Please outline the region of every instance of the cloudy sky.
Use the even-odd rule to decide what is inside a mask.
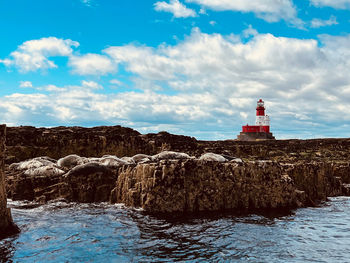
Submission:
[[[136,0],[5,0],[0,2],[1,41],[0,46],[0,122],[10,125],[56,126],[60,125],[75,126],[121,125],[134,128],[142,133],[163,131],[193,136],[199,139],[234,139],[245,123],[254,124],[256,102],[260,97],[266,101],[267,112],[271,117],[271,129],[278,138],[350,137],[350,0]]]

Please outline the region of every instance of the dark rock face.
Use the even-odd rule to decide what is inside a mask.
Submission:
[[[313,204],[331,195],[339,195],[343,193],[343,186],[329,171],[330,167],[322,163],[302,164],[287,166],[272,162],[251,162],[247,163],[207,161],[195,160],[165,160],[157,163],[141,164],[134,167],[125,167],[121,169],[116,186],[111,195],[111,202],[124,203],[129,206],[140,207],[149,212],[165,213],[172,212],[188,212],[230,210],[246,210],[278,208],[289,208]]]
[[[7,200],[5,188],[4,171],[4,162],[5,142],[6,126],[1,124],[0,129],[0,238],[16,233],[19,231],[17,227],[14,224],[12,219],[11,212],[9,208],[7,208]]]
[[[28,170],[19,172],[14,170],[7,170],[7,186],[8,196],[14,200],[25,200],[42,202],[43,203],[48,201],[62,198],[68,201],[82,202],[86,203],[97,202],[104,202],[109,201],[111,191],[114,187],[117,177],[116,170],[95,162],[89,162],[91,163],[81,164],[76,166],[63,175],[60,173],[52,174],[48,169],[43,173],[39,175],[34,173],[28,173]]]
[[[283,174],[282,167],[275,163],[246,163],[207,161],[188,159],[190,160],[164,160],[157,163],[140,164],[135,167],[125,167],[121,169],[116,186],[112,193],[112,202],[123,203],[129,206],[141,207],[149,212],[159,212],[163,213],[176,212],[188,212],[211,211],[243,209],[258,209],[292,207],[297,206],[297,198],[292,179]]]
[[[66,174],[63,179],[64,184],[68,191],[67,199],[71,201],[84,202],[84,203],[108,201],[110,197],[110,193],[117,178],[115,173],[109,168],[98,163],[86,163],[88,164],[79,165],[75,167]]]
[[[7,149],[6,164],[22,161],[40,156],[48,156],[55,159],[59,159],[70,154],[75,154],[88,157],[105,155],[130,156],[141,154],[153,155],[165,150],[171,151],[182,152],[198,157],[204,153],[211,152],[223,155],[233,156],[250,160],[267,160],[293,162],[302,160],[307,161],[350,161],[350,139],[325,139],[303,140],[281,140],[253,141],[249,142],[232,140],[220,141],[198,141],[194,138],[162,132],[155,134],[148,134],[142,135],[133,129],[116,126],[104,126],[91,128],[73,127],[39,128],[23,126],[19,127],[7,127]]]
[[[50,129],[29,127],[9,127],[7,164],[36,158],[23,163],[11,164],[6,170],[7,192],[9,197],[18,200],[34,200],[42,202],[62,198],[70,201],[87,202],[98,202],[103,201],[122,202],[130,206],[141,207],[150,212],[186,212],[249,209],[262,209],[313,205],[329,196],[350,195],[350,139],[332,139],[243,142],[230,140],[224,141],[198,141],[191,137],[175,135],[164,132],[142,135],[131,129],[116,126],[91,128],[71,127],[59,127]],[[103,156],[100,158],[91,158],[94,156]]]
[[[140,153],[150,153],[153,149],[153,145],[142,139],[137,131],[128,128],[124,128],[119,126],[107,127],[84,128],[80,127],[59,127],[47,129],[45,128],[38,128],[25,126],[19,127],[9,127],[7,137],[7,146],[8,154],[6,162],[9,163],[18,162],[40,156],[49,156],[56,159],[72,154],[76,154],[82,156],[101,156],[107,154],[111,154],[119,156],[129,155],[130,156]]]
[[[188,213],[206,211],[270,209],[279,208],[290,208],[316,204],[330,196],[349,194],[350,187],[344,185],[336,165],[330,163],[314,162],[281,163],[269,161],[251,161],[245,162],[240,159],[211,153],[207,153],[198,158],[192,157],[186,154],[169,151],[165,151],[152,156],[140,155],[120,159],[115,156],[104,156],[100,158],[88,158],[77,156],[64,157],[62,162],[45,162],[43,158],[38,158],[10,165],[7,171],[8,196],[15,200],[33,200],[41,202],[63,198],[68,201],[85,202],[103,202],[122,203],[134,207],[141,207],[150,213],[166,213],[173,212]],[[71,163],[77,164],[72,168]]]

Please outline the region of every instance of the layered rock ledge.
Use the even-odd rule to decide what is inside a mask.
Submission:
[[[49,157],[40,157],[17,163],[11,164],[7,170],[7,188],[9,197],[15,200],[26,200],[42,202],[53,200],[63,200],[81,202],[100,202],[123,203],[128,206],[142,208],[149,213],[188,213],[210,211],[227,211],[290,208],[301,207],[316,204],[329,196],[348,195],[350,190],[339,175],[349,173],[349,166],[339,165],[334,163],[314,162],[301,161],[292,163],[269,161],[245,161],[239,158],[211,153],[207,153],[197,157],[182,153],[167,151],[154,155],[138,154],[131,157],[121,157],[106,155],[98,158],[69,155],[56,161]]]
[[[1,124],[0,129],[0,238],[13,234],[19,231],[18,230],[18,229],[13,222],[10,209],[8,208],[7,207],[7,199],[5,187],[4,168],[4,162],[5,144],[6,126]]]
[[[105,126],[91,128],[73,127],[39,128],[23,126],[8,128],[7,138],[6,171],[7,193],[10,198],[17,200],[33,200],[41,202],[63,198],[68,201],[87,202],[98,202],[102,201],[121,202],[129,206],[141,207],[150,212],[188,212],[245,209],[263,209],[314,205],[330,196],[350,195],[350,139],[281,140],[271,141],[244,142],[232,140],[220,141],[199,141],[192,137],[170,134],[166,132],[155,134],[141,134],[133,129],[116,126],[109,127]],[[98,158],[92,156],[103,156]]]

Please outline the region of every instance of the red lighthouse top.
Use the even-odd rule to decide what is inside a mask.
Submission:
[[[257,103],[256,114],[256,116],[265,116],[265,111],[264,102],[261,98]]]

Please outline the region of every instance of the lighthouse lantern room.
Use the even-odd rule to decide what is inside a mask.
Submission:
[[[265,106],[264,102],[261,98],[257,103],[256,112],[256,120],[255,125],[250,125],[242,126],[242,132],[238,136],[238,140],[250,141],[255,140],[265,139],[266,140],[271,139],[275,139],[270,131],[270,119],[268,115],[265,115]]]

